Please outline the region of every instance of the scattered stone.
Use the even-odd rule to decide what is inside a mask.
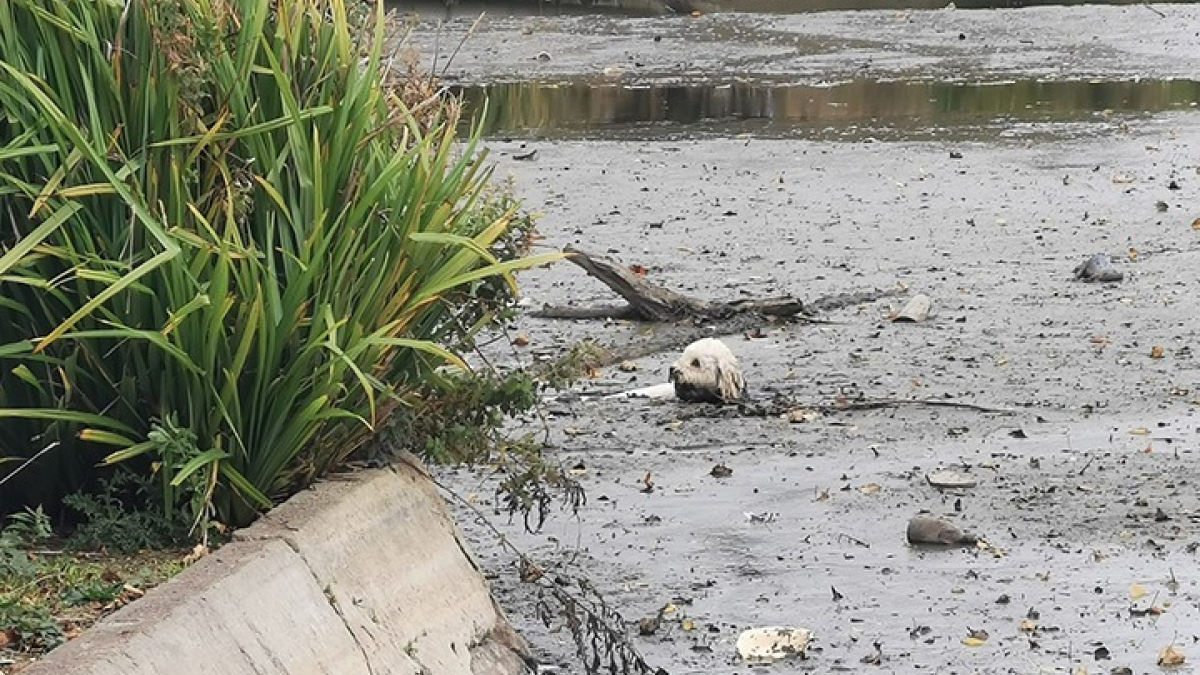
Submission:
[[[930,485],[937,488],[958,489],[975,487],[978,483],[975,479],[965,474],[954,471],[946,470],[932,472],[926,475],[926,479]]]
[[[639,634],[645,636],[653,635],[658,629],[660,627],[661,621],[657,615],[653,617],[646,617],[639,620],[638,625]]]
[[[618,366],[618,370],[625,372],[634,372],[638,370],[638,367],[636,363],[632,361],[622,361]]]
[[[1124,279],[1124,274],[1115,268],[1110,257],[1105,254],[1095,254],[1075,268],[1074,275],[1077,280],[1088,282],[1118,282]]]
[[[964,545],[975,545],[978,541],[978,537],[964,532],[950,523],[931,517],[918,516],[911,519],[908,524],[906,534],[908,542],[912,544],[943,545],[947,546]]]
[[[808,423],[813,422],[821,418],[823,414],[819,411],[805,408],[799,408],[788,411],[783,417],[788,423]]]
[[[719,463],[710,470],[710,476],[717,478],[725,478],[731,476],[733,472],[733,470],[722,463]]]

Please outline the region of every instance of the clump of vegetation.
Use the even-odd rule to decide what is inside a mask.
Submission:
[[[437,462],[449,463],[486,461],[497,443],[497,430],[503,425],[506,418],[528,412],[537,402],[534,380],[525,373],[513,373],[506,378],[464,371],[438,373],[428,380],[422,391],[424,398],[419,406],[397,412],[391,425],[381,439],[389,452],[409,451]]]
[[[51,649],[104,615],[139,597],[149,588],[160,583],[182,569],[181,556],[171,551],[150,555],[109,557],[76,552],[60,546],[53,533],[50,518],[40,509],[29,509],[9,516],[7,524],[0,532],[0,656],[13,661]]]
[[[512,272],[556,259],[556,255],[523,257],[533,220],[522,220],[507,193],[493,193],[477,133],[459,144],[457,108],[430,85],[388,88],[383,5],[329,0],[11,0],[0,9],[0,194],[0,430],[0,511],[100,489],[96,465],[124,465],[154,479],[155,503],[203,536],[221,524],[237,526],[340,463],[374,436],[398,410],[419,410],[440,366],[464,366],[458,354],[482,327],[503,319],[513,295]],[[112,522],[102,490],[94,500],[73,499],[73,507],[102,522]],[[524,393],[514,390],[494,396],[470,392],[485,407],[508,398],[522,405]],[[454,433],[470,435],[464,418]]]
[[[174,513],[145,506],[157,504],[151,492],[153,484],[151,479],[127,470],[118,470],[111,477],[101,480],[97,489],[89,492],[80,491],[64,497],[63,502],[77,522],[66,542],[69,548],[76,550],[100,550],[117,555],[130,555],[146,550],[161,550],[180,545],[186,540],[187,528]]]

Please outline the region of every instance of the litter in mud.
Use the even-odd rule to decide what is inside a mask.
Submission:
[[[974,487],[978,484],[977,480],[965,474],[959,472],[947,470],[932,472],[926,475],[927,482],[933,487],[949,489],[961,489]]]
[[[791,657],[804,657],[814,635],[810,630],[795,627],[773,626],[746,630],[739,635],[736,645],[738,653],[744,661],[761,663],[775,661]]]
[[[918,323],[923,322],[928,319],[931,313],[933,305],[931,298],[923,294],[919,294],[912,297],[908,302],[891,320],[898,323]]]

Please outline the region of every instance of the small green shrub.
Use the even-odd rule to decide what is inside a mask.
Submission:
[[[498,439],[497,433],[506,419],[528,411],[538,402],[534,380],[524,373],[517,373],[504,377],[466,371],[438,372],[429,379],[421,390],[421,399],[415,406],[396,411],[391,424],[381,439],[389,451],[409,451],[436,462],[449,463],[486,461]]]
[[[106,553],[92,551],[81,553],[64,550],[52,532],[50,520],[39,507],[9,516],[7,527],[0,531],[0,633],[9,638],[0,647],[0,658],[21,654],[31,655],[51,649],[65,639],[64,634],[73,631],[139,596],[145,589],[158,584],[184,568],[181,552],[155,552],[134,557],[112,555],[112,545]],[[128,479],[105,482],[105,495],[126,492]],[[110,507],[104,514],[115,522],[122,517]]]
[[[46,607],[26,602],[0,593],[0,631],[8,633],[15,639],[7,648],[14,651],[46,651],[64,642],[65,638],[61,628]]]
[[[63,502],[70,510],[77,523],[67,540],[68,547],[78,550],[103,550],[117,554],[130,554],[149,549],[163,549],[179,543],[187,533],[183,520],[173,512],[153,507],[158,504],[152,493],[152,478],[139,476],[130,471],[118,470],[112,476],[101,481],[95,491],[74,493],[65,497]]]
[[[19,594],[8,590],[8,586],[19,590],[38,583],[39,565],[25,550],[46,540],[53,534],[49,519],[40,507],[9,515],[9,524],[0,533],[0,633],[8,633],[17,643],[9,648],[21,650],[52,648],[63,641],[62,631],[46,608],[26,599]],[[12,581],[4,583],[5,578]]]

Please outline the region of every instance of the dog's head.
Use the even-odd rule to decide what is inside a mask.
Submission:
[[[684,401],[730,402],[742,399],[745,384],[737,359],[724,343],[712,338],[705,338],[689,345],[678,360],[669,369],[669,381],[674,384],[677,396]]]

